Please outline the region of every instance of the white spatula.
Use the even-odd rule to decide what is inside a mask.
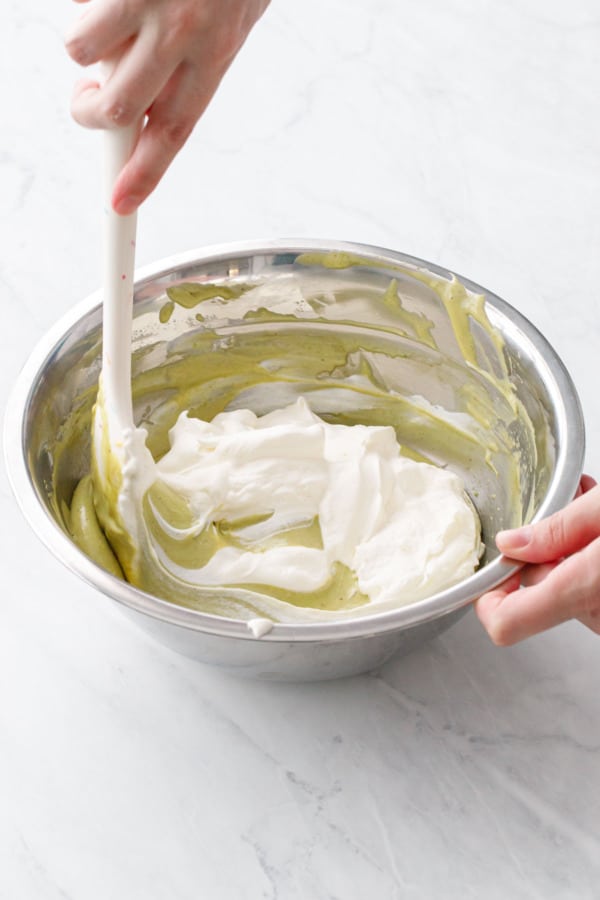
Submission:
[[[132,494],[132,483],[140,468],[140,464],[150,456],[145,444],[145,432],[136,430],[133,419],[131,385],[131,341],[137,213],[122,217],[112,209],[111,196],[116,178],[129,158],[139,131],[139,125],[105,131],[104,136],[103,318],[103,343],[102,366],[98,397],[95,408],[92,436],[92,465],[95,501],[99,519],[128,577],[137,561],[139,543],[136,534],[135,498]]]

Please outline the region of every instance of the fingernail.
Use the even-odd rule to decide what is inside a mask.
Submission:
[[[113,204],[113,208],[118,214],[123,216],[132,214],[137,210],[141,202],[141,198],[137,195],[131,194],[116,199]]]
[[[507,530],[499,532],[496,536],[496,542],[498,547],[503,551],[511,549],[521,549],[529,544],[533,535],[533,530],[531,526],[525,526],[517,529]]]

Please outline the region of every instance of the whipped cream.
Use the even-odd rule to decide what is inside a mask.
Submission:
[[[171,449],[155,464],[148,455],[119,498],[124,521],[131,534],[142,535],[141,572],[158,567],[162,577],[195,588],[241,587],[245,590],[276,594],[254,604],[254,613],[283,621],[321,619],[318,598],[311,609],[311,596],[334,581],[340,566],[351,574],[353,601],[326,615],[355,614],[414,602],[462,580],[476,569],[481,549],[479,521],[458,476],[446,470],[402,457],[393,427],[329,424],[313,413],[304,398],[260,417],[247,409],[226,411],[207,422],[182,414],[170,433]],[[304,598],[296,606],[277,598],[277,589]],[[210,534],[208,551],[203,539]]]

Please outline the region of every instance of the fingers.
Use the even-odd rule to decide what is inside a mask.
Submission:
[[[87,87],[77,89],[74,93],[71,107],[72,115],[79,124],[93,128],[110,128],[129,125],[141,120],[146,111],[171,77],[177,62],[163,58],[160,49],[160,35],[146,28],[136,39],[127,52],[122,54],[104,85],[89,83]]]
[[[502,646],[510,645],[573,618],[577,618],[596,631],[600,628],[600,539],[596,539],[582,550],[545,571],[547,576],[538,581],[535,576],[531,585],[520,590],[515,576],[501,587],[481,597],[475,604],[477,615],[495,644]]]
[[[155,188],[173,159],[184,144],[217,88],[224,71],[211,71],[201,80],[191,65],[183,64],[173,75],[149,111],[147,123],[141,134],[133,154],[117,180],[113,193],[113,208],[121,215],[131,214]]]
[[[539,564],[531,564],[524,567],[520,573],[521,577],[520,582],[522,587],[527,587],[535,585],[544,580],[559,563],[557,560],[555,562]]]
[[[210,22],[210,27],[204,28],[199,12],[200,3],[182,3],[176,7],[177,15],[167,16],[160,3],[143,5],[132,0],[106,0],[105,4],[92,7],[92,14],[80,19],[67,41],[68,50],[78,61],[86,64],[109,58],[117,59],[114,69],[104,84],[89,81],[76,87],[71,104],[72,115],[79,124],[93,128],[111,128],[128,125],[141,120],[151,106],[160,105],[160,94],[180,66],[190,66],[196,77],[198,93],[206,94],[206,100],[193,106],[205,108],[232,57],[227,52],[231,35],[221,23]],[[194,118],[182,110],[177,130],[183,131],[188,119]]]
[[[597,485],[597,481],[591,476],[584,474],[581,479],[580,488],[582,493],[586,493],[590,490]]]
[[[521,573],[519,571],[497,588],[483,595],[474,604],[478,617],[490,635],[491,636],[490,626],[497,611],[505,600],[508,595],[519,589],[520,585],[520,577]]]
[[[544,562],[556,560],[576,552],[600,535],[600,488],[588,476],[582,486],[584,493],[573,501],[564,509],[533,525],[527,525],[522,528],[501,532],[496,537],[496,543],[502,553],[512,558],[529,562]]]
[[[103,4],[93,4],[83,12],[69,30],[65,38],[65,44],[67,51],[73,60],[84,67],[104,59],[109,59],[115,56],[122,47],[138,33],[141,23],[141,15],[134,4],[120,0],[105,0]]]
[[[573,618],[577,618],[596,632],[600,633],[600,489],[593,478],[583,475],[576,499],[563,510],[536,524],[497,535],[498,548],[507,556],[532,563],[498,588],[481,597],[475,604],[477,615],[495,643],[503,646],[512,644]]]
[[[582,476],[576,492],[575,497],[578,497],[585,493],[592,488],[597,484],[596,480],[592,477],[588,475],[584,474]]]
[[[108,59],[117,61],[111,75],[102,86],[95,80],[87,79],[77,84],[72,101],[72,115],[80,124],[94,128],[111,128],[133,124],[148,116],[130,160],[119,176],[113,194],[113,207],[122,214],[132,213],[154,188],[206,108],[224,74],[252,27],[267,5],[267,0],[95,0],[78,19],[66,40],[68,52],[78,62],[84,65]]]

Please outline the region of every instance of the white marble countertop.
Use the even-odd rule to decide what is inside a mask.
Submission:
[[[3,469],[0,482],[3,588],[0,609],[0,900],[126,900],[421,898],[578,898],[600,897],[600,640],[574,622],[508,650],[494,649],[471,613],[443,637],[374,674],[318,685],[276,685],[233,680],[157,646],[105,599],[80,583],[43,549],[18,512]],[[580,392],[588,424],[588,469],[600,473],[600,395],[598,388],[600,245],[600,13],[596,0],[505,1],[273,0],[189,144],[141,214],[139,264],[185,249],[243,238],[304,236],[346,239],[392,247],[440,263],[489,287],[517,307],[543,330],[568,365]],[[0,12],[0,55],[3,122],[0,138],[1,403],[31,347],[55,319],[99,284],[99,137],[73,125],[67,103],[76,70],[63,53],[61,35],[75,11],[74,4],[3,0]]]

